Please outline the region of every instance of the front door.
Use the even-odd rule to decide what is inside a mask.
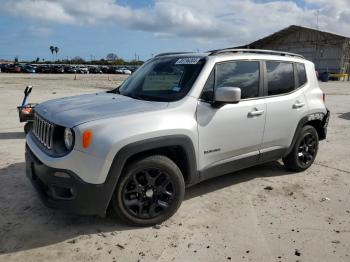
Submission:
[[[264,98],[260,97],[262,94],[261,84],[260,61],[231,61],[217,64],[213,70],[204,88],[201,99],[198,103],[197,116],[199,139],[199,168],[204,179],[210,178],[220,174],[231,172],[257,162],[259,157],[259,148],[262,142],[266,113],[266,107]],[[240,103],[234,104],[227,104],[215,107],[210,102],[213,98],[213,90],[219,88],[228,86],[241,88],[242,95]]]

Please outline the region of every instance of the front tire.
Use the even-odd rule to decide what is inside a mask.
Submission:
[[[32,130],[33,124],[32,122],[27,122],[24,126],[24,133],[27,134]]]
[[[300,172],[305,170],[309,168],[315,160],[318,150],[319,139],[318,134],[314,127],[309,125],[305,125],[302,129],[291,152],[287,156],[283,158],[284,165],[288,170],[296,172]]]
[[[126,222],[133,225],[142,226],[146,226],[158,224],[171,217],[178,209],[184,197],[185,189],[185,184],[183,176],[177,165],[170,159],[161,155],[153,155],[133,162],[128,165],[124,171],[117,185],[112,201],[113,208],[119,217]]]

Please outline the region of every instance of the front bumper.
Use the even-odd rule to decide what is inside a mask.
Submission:
[[[75,174],[71,171],[49,167],[41,162],[32,152],[28,146],[26,146],[25,158],[26,160],[26,174],[38,192],[41,199],[46,206],[62,210],[71,213],[86,215],[98,215],[105,216],[110,196],[110,187],[106,184],[91,184],[83,181]]]

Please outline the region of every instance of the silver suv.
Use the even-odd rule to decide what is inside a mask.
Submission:
[[[314,64],[295,54],[262,50],[224,49],[203,53],[168,53],[158,55],[144,64],[119,87],[111,91],[52,100],[42,103],[35,108],[35,119],[33,129],[26,137],[26,158],[27,174],[48,206],[76,213],[105,215],[109,209],[114,210],[124,221],[136,225],[150,225],[162,222],[175,213],[184,198],[185,188],[204,180],[252,166],[282,158],[287,169],[298,172],[307,169],[314,162],[318,149],[319,140],[325,139],[329,113],[324,104],[325,97],[318,85]]]

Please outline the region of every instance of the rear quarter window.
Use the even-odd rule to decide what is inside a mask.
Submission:
[[[301,63],[296,63],[296,67],[298,78],[298,87],[302,86],[307,83],[307,78],[306,74],[305,65]]]
[[[288,93],[295,89],[295,82],[293,64],[294,63],[284,62],[267,61],[266,64],[267,75],[268,95],[276,95]]]

